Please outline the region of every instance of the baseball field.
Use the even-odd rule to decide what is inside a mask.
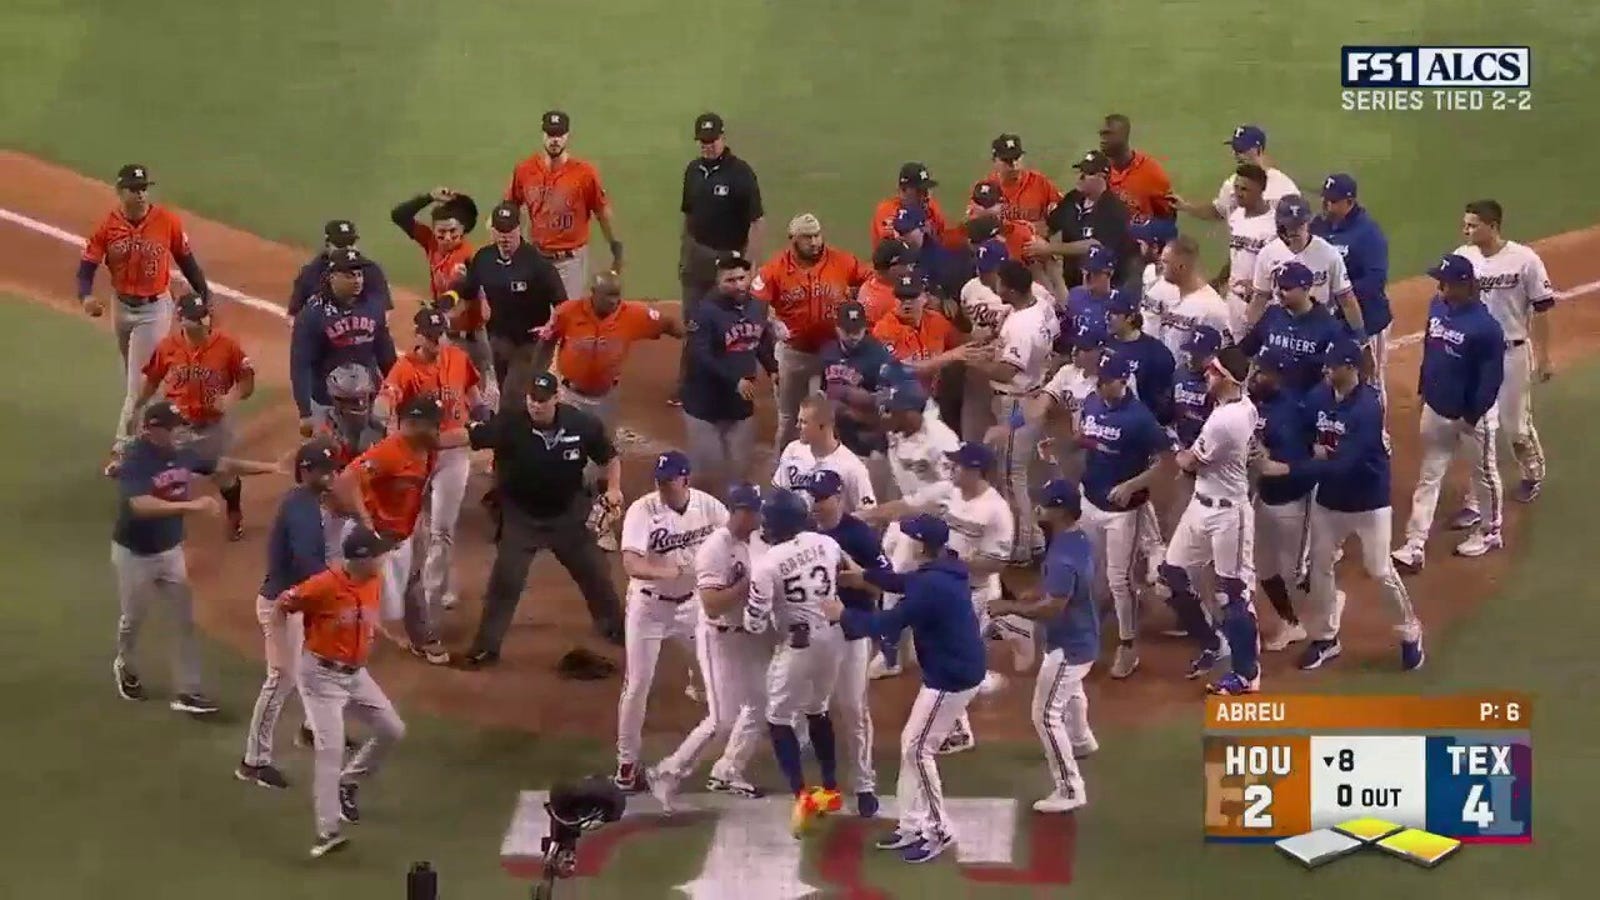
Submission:
[[[791,214],[815,212],[832,243],[866,254],[869,213],[906,159],[925,161],[953,206],[986,168],[995,133],[1021,133],[1032,165],[1063,181],[1107,112],[1131,116],[1134,146],[1161,159],[1184,197],[1210,197],[1232,164],[1223,140],[1243,121],[1265,127],[1273,161],[1308,191],[1329,171],[1350,171],[1389,238],[1396,335],[1410,336],[1390,363],[1396,516],[1405,515],[1416,470],[1416,338],[1431,287],[1414,277],[1458,243],[1461,204],[1485,196],[1505,204],[1507,236],[1536,245],[1563,297],[1553,314],[1555,378],[1534,392],[1551,474],[1537,504],[1510,510],[1506,551],[1473,561],[1449,558],[1443,540],[1411,588],[1430,638],[1427,668],[1402,675],[1368,579],[1345,563],[1353,608],[1344,658],[1313,674],[1269,661],[1266,691],[1436,694],[1492,687],[1528,691],[1537,697],[1534,844],[1471,847],[1431,872],[1372,854],[1308,873],[1266,847],[1201,843],[1200,693],[1181,677],[1182,649],[1154,646],[1135,680],[1090,679],[1091,714],[1102,750],[1084,763],[1092,804],[1069,820],[1024,812],[1049,781],[1027,717],[1028,690],[1015,685],[973,711],[981,746],[942,763],[946,790],[986,832],[968,855],[915,869],[873,853],[862,821],[837,819],[799,846],[744,840],[706,815],[614,826],[594,836],[567,897],[731,896],[707,871],[759,873],[738,896],[949,897],[1333,897],[1380,892],[1416,897],[1553,898],[1585,895],[1583,820],[1600,790],[1592,690],[1600,681],[1590,633],[1600,633],[1589,533],[1600,498],[1600,448],[1588,432],[1600,378],[1600,172],[1590,160],[1600,9],[1530,0],[1507,25],[1503,7],[1475,1],[1356,2],[1299,9],[1268,2],[927,3],[614,0],[583,5],[281,0],[274,4],[10,0],[0,21],[0,375],[9,437],[0,453],[0,545],[8,578],[0,603],[1,896],[398,899],[412,861],[432,860],[445,898],[526,897],[530,885],[516,813],[520,793],[612,767],[616,684],[555,681],[553,658],[585,635],[586,616],[565,575],[547,559],[536,566],[502,665],[488,674],[435,668],[390,654],[374,664],[411,730],[369,790],[351,851],[311,863],[310,756],[279,737],[292,791],[271,794],[232,778],[262,666],[252,600],[261,578],[264,534],[284,478],[249,484],[244,543],[199,526],[189,549],[212,689],[224,712],[203,722],[117,699],[109,672],[117,606],[107,556],[115,487],[99,474],[121,392],[110,330],[78,313],[71,293],[78,241],[112,202],[111,176],[128,161],[152,168],[158,201],[180,209],[209,278],[231,289],[218,317],[251,351],[266,387],[246,411],[245,444],[260,457],[292,447],[294,411],[285,403],[288,324],[274,311],[331,217],[354,219],[408,314],[427,281],[422,255],[386,221],[392,204],[439,184],[494,200],[517,162],[537,147],[539,112],[557,106],[573,116],[572,150],[601,169],[628,249],[627,297],[675,300],[679,186],[696,114],[714,109],[727,119],[730,145],[760,173],[773,251]],[[1346,113],[1339,107],[1340,44],[1530,45],[1533,59],[1531,109]],[[637,351],[625,376],[624,420],[642,448],[674,443],[680,428],[666,401],[675,346]],[[458,649],[475,623],[493,526],[473,504],[459,538],[464,602],[446,623],[446,641]],[[671,656],[661,667],[645,737],[649,759],[668,751],[700,713],[681,693],[687,659]],[[892,773],[909,691],[903,680],[874,683],[881,773]],[[161,616],[145,642],[147,679],[165,682]],[[1225,230],[1183,219],[1217,263]],[[632,495],[647,470],[624,460]]]

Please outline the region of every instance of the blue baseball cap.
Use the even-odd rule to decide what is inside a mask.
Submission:
[[[664,481],[679,477],[687,477],[691,471],[689,459],[686,454],[678,450],[668,450],[657,457],[654,469],[654,476],[657,481]]]
[[[1436,265],[1427,270],[1428,275],[1441,283],[1448,284],[1457,284],[1475,281],[1475,271],[1471,262],[1463,256],[1451,253],[1442,257]]]
[[[1275,278],[1276,286],[1281,290],[1286,290],[1304,288],[1310,288],[1314,282],[1314,276],[1311,270],[1301,262],[1292,259],[1277,271]]]
[[[1054,508],[1067,510],[1076,515],[1081,513],[1081,493],[1077,484],[1064,478],[1056,478],[1047,481],[1041,490],[1039,505],[1045,508]]]
[[[927,221],[924,211],[918,206],[903,206],[899,208],[893,220],[893,229],[897,235],[903,236],[926,225]]]
[[[985,241],[978,246],[976,252],[976,270],[981,274],[987,274],[998,270],[1001,264],[1011,259],[1010,253],[1003,240],[993,239]]]
[[[1110,249],[1100,245],[1092,245],[1083,259],[1082,267],[1085,272],[1111,272],[1115,267],[1116,259],[1115,255]]]
[[[1109,335],[1103,326],[1086,322],[1079,325],[1072,337],[1071,345],[1074,350],[1082,350],[1097,349],[1105,347],[1109,339]]]
[[[1357,184],[1353,176],[1346,173],[1335,173],[1330,175],[1324,180],[1321,191],[1321,195],[1325,200],[1338,201],[1355,198],[1357,194]]]
[[[898,523],[903,534],[912,539],[933,547],[943,547],[949,539],[949,526],[939,517],[925,513],[904,517]]]
[[[342,552],[345,560],[375,559],[387,553],[395,545],[368,527],[357,525],[348,532],[342,542]]]
[[[1263,347],[1254,360],[1257,367],[1264,370],[1276,372],[1285,372],[1291,370],[1295,364],[1295,359],[1289,352],[1273,345],[1268,345]]]
[[[1180,349],[1194,357],[1206,357],[1216,353],[1222,348],[1222,334],[1214,327],[1207,325],[1199,325],[1192,330],[1189,337],[1182,345]]]
[[[761,490],[757,485],[746,482],[734,483],[729,489],[727,497],[727,506],[732,510],[744,510],[759,511],[762,500]]]
[[[842,477],[835,471],[828,469],[816,469],[799,488],[805,491],[817,499],[824,499],[835,496],[842,492],[844,486]]]
[[[1107,303],[1106,312],[1130,317],[1139,311],[1139,303],[1137,298],[1128,292],[1118,290],[1113,292]]]
[[[895,282],[893,286],[893,295],[898,299],[904,300],[913,299],[922,295],[926,289],[926,282],[920,274],[913,272],[900,277]]]
[[[965,442],[960,445],[957,450],[945,453],[947,457],[959,467],[987,470],[995,464],[995,457],[993,451],[987,446],[980,442]]]
[[[1354,366],[1359,364],[1361,357],[1361,349],[1355,340],[1347,337],[1340,337],[1331,341],[1324,351],[1324,365],[1328,367],[1339,366]]]
[[[1133,223],[1130,227],[1130,235],[1134,240],[1163,245],[1169,243],[1178,236],[1178,227],[1175,219],[1159,218],[1147,218]]]
[[[892,390],[886,402],[886,409],[891,412],[902,411],[921,411],[927,406],[928,398],[919,384],[912,382],[896,385]]]
[[[1275,222],[1279,230],[1304,225],[1310,222],[1314,216],[1311,206],[1301,194],[1288,194],[1278,199],[1275,211]]]
[[[1133,368],[1131,362],[1125,354],[1115,354],[1109,356],[1101,362],[1098,372],[1098,380],[1102,382],[1119,380],[1124,381],[1128,380],[1133,375]]]
[[[1226,142],[1234,152],[1239,153],[1255,150],[1265,149],[1267,141],[1267,135],[1263,129],[1256,125],[1250,124],[1242,124],[1235,128],[1229,140]]]
[[[836,323],[839,328],[847,333],[854,334],[865,330],[869,325],[865,309],[858,301],[846,301],[841,303],[836,311]]]

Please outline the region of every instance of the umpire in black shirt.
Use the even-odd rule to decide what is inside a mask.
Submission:
[[[541,368],[537,361],[538,336],[533,332],[549,322],[554,306],[568,299],[555,265],[522,237],[520,207],[513,202],[502,202],[492,210],[489,221],[492,242],[476,251],[454,289],[458,297],[474,297],[481,289],[491,313],[487,329],[493,354],[496,379],[502,388],[501,409],[516,409],[533,373]]]
[[[1114,285],[1140,284],[1142,273],[1136,245],[1129,234],[1130,213],[1125,204],[1109,190],[1110,159],[1099,150],[1090,150],[1073,166],[1078,172],[1077,183],[1046,217],[1047,232],[1055,240],[1043,243],[1043,254],[1063,257],[1063,277],[1068,288],[1080,285],[1083,280],[1081,262],[1091,243],[1098,243],[1115,253]]]
[[[717,285],[717,259],[732,251],[750,258],[759,248],[764,209],[758,179],[752,167],[726,147],[724,119],[715,112],[706,112],[695,120],[695,136],[701,151],[686,167],[683,179],[681,208],[684,218],[679,267],[683,322],[692,322],[697,303]],[[687,340],[682,359],[687,360]]]
[[[621,507],[621,460],[603,424],[592,415],[557,401],[557,377],[542,371],[531,378],[522,404],[503,408],[487,421],[468,426],[473,449],[493,449],[495,486],[499,499],[499,524],[496,537],[496,556],[490,572],[481,622],[464,662],[475,667],[495,663],[527,580],[530,564],[540,548],[550,550],[580,588],[599,635],[619,646],[623,644],[623,614],[609,568],[586,523],[593,501],[585,482],[584,469],[591,462],[604,467],[610,496]]]

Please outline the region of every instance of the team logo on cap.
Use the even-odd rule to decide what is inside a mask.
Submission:
[[[1329,176],[1325,181],[1323,188],[1325,190],[1332,190],[1335,186],[1335,180],[1333,176]]]

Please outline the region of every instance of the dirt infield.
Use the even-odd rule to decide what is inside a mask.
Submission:
[[[611,739],[618,682],[558,682],[550,672],[556,658],[576,643],[610,653],[591,637],[583,604],[563,571],[546,555],[536,563],[501,665],[488,673],[440,669],[388,650],[374,663],[379,679],[404,708],[539,733],[563,732]],[[250,658],[262,653],[253,602],[262,574],[264,534],[286,482],[262,478],[246,488],[247,539],[230,545],[217,528],[195,527],[189,555],[202,626]],[[0,208],[74,234],[86,234],[114,200],[110,187],[18,154],[0,153]],[[1135,722],[1195,714],[1200,687],[1179,677],[1191,653],[1184,642],[1151,636],[1142,649],[1143,667],[1138,677],[1111,686],[1100,669],[1089,681],[1095,722]],[[281,303],[297,270],[315,252],[271,243],[228,227],[186,214],[190,236],[209,278],[252,296]],[[630,499],[645,487],[647,466],[630,460],[681,437],[678,414],[664,403],[676,373],[677,345],[668,340],[638,348],[625,371],[622,421],[637,437],[624,464]],[[1512,556],[1506,552],[1471,561],[1449,557],[1447,537],[1437,537],[1426,573],[1408,581],[1426,628],[1434,634],[1496,592]],[[62,241],[8,219],[0,222],[6,262],[0,263],[0,287],[75,314],[71,283],[78,251]],[[1418,345],[1414,339],[1392,354],[1389,384],[1394,451],[1397,536],[1408,508],[1417,466],[1416,438]],[[1346,651],[1341,665],[1398,665],[1396,646],[1373,589],[1351,553],[1339,574],[1350,597],[1341,637]],[[468,500],[457,545],[462,604],[445,618],[445,642],[459,649],[470,637],[491,558],[492,523],[477,503]],[[217,318],[246,345],[266,384],[286,390],[288,322],[240,304],[224,304]],[[1600,227],[1537,242],[1557,286],[1600,291]],[[1554,359],[1558,374],[1600,348],[1600,305],[1577,296],[1553,311]],[[674,649],[664,654],[646,732],[679,735],[702,713],[681,692],[691,660]],[[1027,717],[1030,686],[1020,682],[974,707],[975,726],[987,736],[1032,739]],[[292,404],[283,402],[257,416],[244,431],[246,456],[285,453],[296,442]],[[915,683],[904,678],[874,684],[876,731],[886,746],[895,744]],[[1413,278],[1390,287],[1395,309],[1394,335],[1414,335],[1422,325],[1431,284]],[[1318,675],[1299,673],[1282,654],[1268,656],[1266,682],[1271,691],[1289,691]],[[397,289],[397,339],[407,333],[417,296]],[[108,395],[118,391],[117,357],[108,338],[103,361]],[[1507,508],[1508,546],[1515,551],[1525,509]],[[1461,473],[1453,473],[1441,512],[1461,493]],[[1438,230],[1440,247],[1454,246],[1453,225],[1445,221]],[[468,497],[477,498],[487,481],[476,474]],[[315,240],[321,222],[306,222],[306,236]],[[762,410],[763,427],[770,434],[771,409]],[[383,223],[360,223],[370,231]]]

